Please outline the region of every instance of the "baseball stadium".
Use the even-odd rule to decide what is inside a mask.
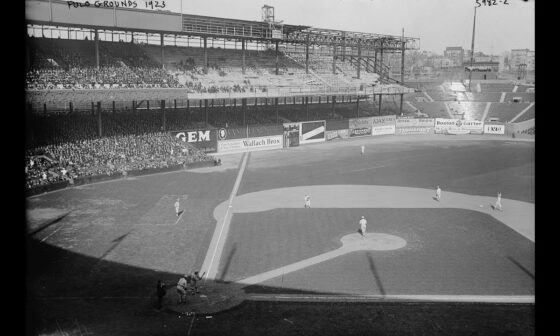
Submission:
[[[261,20],[254,21],[190,14],[168,10],[164,1],[92,1],[26,0],[25,162],[27,279],[26,328],[29,335],[531,335],[535,334],[535,81],[507,78],[468,67],[433,78],[412,76],[407,55],[420,49],[420,38],[288,24],[276,19],[274,6],[262,5]]]

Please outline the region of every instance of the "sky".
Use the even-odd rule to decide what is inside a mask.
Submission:
[[[467,49],[471,49],[474,11],[477,0],[195,0],[166,0],[166,9],[176,12],[191,14],[247,20],[261,21],[261,7],[266,4],[275,7],[275,19],[286,24],[305,25],[322,28],[401,36],[403,27],[407,37],[415,37],[420,39],[419,49],[442,54],[446,47],[459,46]],[[487,54],[499,55],[512,49],[535,49],[535,0],[496,0],[494,6],[481,5],[476,11],[475,51],[481,51]]]

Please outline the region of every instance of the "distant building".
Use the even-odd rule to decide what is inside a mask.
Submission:
[[[444,52],[444,57],[451,60],[453,62],[453,66],[461,66],[463,65],[464,55],[464,49],[461,47],[447,47]]]
[[[513,49],[510,54],[509,63],[511,70],[517,69],[520,65],[525,64],[527,71],[535,71],[535,52],[528,49]]]

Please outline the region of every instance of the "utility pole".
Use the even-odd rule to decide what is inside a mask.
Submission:
[[[471,90],[471,84],[473,67],[474,57],[474,49],[475,35],[476,15],[476,8],[478,7],[474,7],[474,13],[473,32],[472,36],[471,53],[471,58],[469,76],[469,93]]]

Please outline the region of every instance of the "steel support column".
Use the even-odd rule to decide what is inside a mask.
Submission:
[[[165,133],[166,129],[166,117],[165,104],[165,100],[161,100],[160,103],[160,108],[162,115],[162,129]]]
[[[208,100],[206,99],[204,99],[204,104],[205,120],[205,127],[209,126],[208,125]]]
[[[160,33],[160,37],[161,55],[161,65],[162,69],[165,69],[164,60],[164,38],[163,33]]]
[[[309,31],[306,36],[305,49],[305,64],[306,74],[310,73],[309,72]]]
[[[203,38],[204,58],[204,70],[206,74],[208,71],[208,58],[207,41],[207,37],[205,37]]]
[[[245,58],[245,40],[242,40],[242,73],[244,76],[245,72],[246,65]]]
[[[276,118],[276,122],[278,125],[279,121],[279,116],[278,112],[279,114],[278,99],[279,101],[278,97],[275,98],[275,102]]]
[[[275,43],[276,58],[275,62],[276,72],[275,70],[276,75],[279,75],[279,43],[277,40]]]
[[[101,102],[97,102],[97,113],[98,117],[97,119],[98,129],[98,133],[99,137],[102,137],[102,125],[101,108]]]
[[[361,55],[361,46],[362,45],[358,44],[358,52],[357,69],[357,78],[360,79],[361,61],[362,60]]]
[[[94,46],[95,44],[95,55],[96,63],[96,67],[98,70],[100,66],[99,53],[99,36],[98,31],[99,30],[95,29],[95,38],[94,36],[95,41]]]
[[[333,74],[336,74],[336,45],[331,46],[333,47],[333,55],[332,70]]]

